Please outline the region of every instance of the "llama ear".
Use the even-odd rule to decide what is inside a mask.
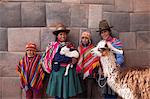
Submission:
[[[108,44],[106,42],[105,47],[106,48],[108,48]]]

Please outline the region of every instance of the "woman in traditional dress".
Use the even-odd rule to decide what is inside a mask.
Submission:
[[[56,26],[56,30],[52,33],[56,36],[56,41],[54,42],[50,42],[46,49],[46,51],[43,55],[43,66],[45,71],[50,74],[47,90],[46,91],[47,95],[51,96],[55,96],[55,98],[60,99],[62,98],[67,99],[68,97],[72,97],[77,95],[78,94],[82,92],[78,76],[76,73],[76,65],[77,59],[73,57],[71,57],[71,58],[64,55],[61,55],[60,52],[62,47],[66,46],[71,50],[75,50],[75,49],[74,45],[70,42],[67,42],[67,34],[71,31],[67,29],[66,28],[63,24],[59,24]],[[69,64],[73,64],[73,68],[69,68],[68,75],[66,76],[64,75],[66,70],[66,66]]]
[[[123,45],[122,44],[120,40],[121,39],[116,38],[112,36],[112,31],[111,30],[112,26],[109,26],[108,22],[106,20],[102,20],[101,22],[100,20],[99,26],[99,30],[97,31],[102,39],[102,40],[106,40],[106,41],[111,43],[113,47],[118,48],[116,49],[121,49],[122,50]],[[107,85],[103,88],[103,92],[106,99],[111,98],[112,99],[116,99],[116,94],[110,89],[108,85]],[[116,62],[118,66],[123,66],[124,60],[124,55],[123,54],[119,54],[113,53],[115,54]]]

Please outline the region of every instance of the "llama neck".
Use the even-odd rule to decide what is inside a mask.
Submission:
[[[116,65],[116,60],[114,54],[110,51],[107,56],[103,56],[101,57],[101,61],[103,69],[104,75],[105,77],[109,77],[107,78],[112,80],[108,80],[111,81],[113,80],[114,83],[116,83],[116,78],[118,74],[117,68]]]
[[[118,88],[120,85],[117,81],[118,70],[117,72],[116,69],[117,71],[116,64],[116,60],[114,54],[110,51],[108,55],[107,56],[103,56],[101,57],[101,61],[103,69],[104,75],[105,77],[109,77],[107,79],[107,83],[111,88],[112,89],[116,92]]]
[[[114,54],[110,51],[107,56],[103,56],[101,57],[101,61],[103,69],[104,74],[107,74],[104,76],[110,76],[115,74],[116,73],[118,72],[113,72],[117,70],[116,61]]]

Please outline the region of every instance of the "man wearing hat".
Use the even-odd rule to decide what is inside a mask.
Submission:
[[[111,30],[112,26],[109,26],[108,22],[106,20],[102,20],[101,22],[100,20],[99,26],[99,30],[96,32],[99,32],[99,34],[102,39],[102,40],[106,40],[106,41],[111,43],[113,47],[117,48],[118,49],[122,49],[123,46],[120,40],[116,38],[115,39],[112,35],[112,31]],[[119,66],[123,65],[124,59],[124,58],[123,54],[118,54],[114,53],[115,55],[117,65]],[[106,88],[103,89],[108,89],[104,91],[106,92],[104,93],[106,97],[108,96],[112,96],[110,95],[114,94],[110,88],[109,89],[107,85]],[[113,97],[109,97],[107,98],[111,98]]]
[[[25,90],[26,94],[26,99],[40,99],[42,95],[41,90],[43,86],[44,73],[42,68],[42,64],[40,64],[40,62],[41,56],[37,54],[36,53],[36,44],[35,44],[31,42],[29,42],[26,46],[26,52],[24,57],[20,60],[18,65],[17,66],[16,70],[19,75],[20,79],[20,82],[21,88]]]
[[[82,98],[95,99],[97,98],[100,99],[101,95],[98,90],[99,87],[98,87],[95,79],[97,71],[100,65],[99,59],[100,61],[99,57],[95,56],[92,55],[90,51],[91,51],[91,49],[95,47],[92,43],[91,37],[91,33],[89,31],[85,31],[83,32],[82,32],[81,36],[80,40],[81,38],[80,44],[78,48],[78,50],[80,54],[80,55],[77,65],[76,69],[78,74],[84,76],[81,76],[81,80],[84,91]]]
[[[53,96],[57,99],[63,99],[61,98],[67,99],[68,97],[72,97],[77,95],[78,94],[82,92],[80,82],[78,77],[76,73],[76,68],[75,70],[77,59],[73,57],[69,57],[60,54],[61,48],[65,46],[71,50],[75,50],[75,49],[74,45],[70,42],[67,42],[67,34],[71,31],[67,29],[66,28],[63,24],[59,24],[56,26],[56,30],[52,33],[56,36],[56,40],[54,42],[50,42],[46,49],[46,52],[44,53],[42,58],[44,70],[48,73],[50,74],[49,80],[46,92],[48,96]],[[66,70],[66,66],[69,64],[73,64],[73,68],[69,68],[68,75],[66,76],[64,76]]]

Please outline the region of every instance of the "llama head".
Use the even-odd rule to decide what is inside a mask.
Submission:
[[[97,56],[103,56],[103,54],[107,52],[109,50],[107,44],[108,43],[104,40],[103,40],[101,41],[100,41],[96,47],[91,50],[91,53]]]
[[[115,53],[119,54],[123,54],[123,50],[119,50],[112,46],[111,43],[104,40],[100,41],[96,47],[91,50],[91,54],[92,53],[95,55],[100,56],[104,56],[108,54],[108,50],[109,52],[110,50],[114,52]]]

